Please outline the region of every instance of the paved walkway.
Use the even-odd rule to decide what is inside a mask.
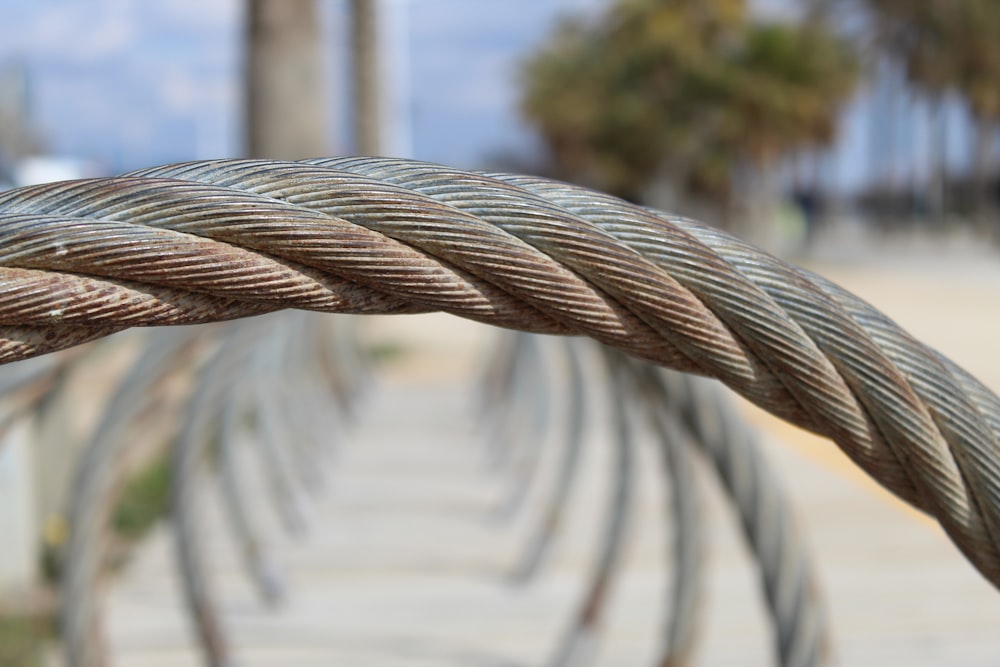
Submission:
[[[390,339],[398,336],[421,349],[382,381],[331,472],[329,493],[314,504],[311,534],[301,541],[286,539],[272,526],[293,590],[287,605],[278,611],[262,610],[244,579],[225,530],[212,530],[210,561],[240,664],[264,666],[297,665],[514,667],[545,664],[579,595],[590,564],[610,466],[599,432],[593,435],[571,517],[548,570],[528,588],[511,587],[506,578],[535,516],[536,497],[514,523],[499,524],[491,514],[504,491],[502,479],[487,473],[468,384],[469,359],[476,355],[479,329],[462,323],[442,330],[440,317],[427,319],[395,318],[372,334]],[[1000,595],[974,571],[931,523],[895,502],[861,477],[832,445],[748,412],[767,433],[767,448],[784,479],[812,544],[833,615],[837,654],[843,665],[1000,665]],[[1000,356],[993,350],[1000,334],[1000,270],[986,265],[939,267],[936,273],[920,268],[825,267],[820,270],[884,308],[918,335],[965,363],[994,388],[1000,388]],[[152,667],[199,664],[180,607],[167,536],[161,533],[148,541],[112,590],[108,602],[111,645],[118,666]],[[641,494],[626,574],[615,594],[599,665],[651,665],[664,597],[664,534],[659,525],[661,497],[650,452],[645,450]],[[709,601],[696,665],[773,665],[761,600],[733,523],[716,501],[712,510]],[[206,520],[217,521],[217,508],[208,507]]]

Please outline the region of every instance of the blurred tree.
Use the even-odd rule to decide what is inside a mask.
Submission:
[[[1000,0],[925,0],[921,2],[906,0],[866,0],[875,18],[880,42],[903,63],[910,83],[939,99],[952,92],[959,94],[968,102],[976,128],[973,141],[973,177],[975,214],[984,232],[994,236],[995,212],[990,179],[995,169],[995,146],[1000,113]]]
[[[840,107],[855,87],[859,69],[849,46],[816,18],[802,24],[754,23],[748,16],[745,0],[620,0],[597,23],[565,22],[543,50],[524,64],[522,109],[549,145],[557,175],[606,189],[631,200],[642,200],[653,183],[665,179],[685,197],[713,200],[723,214],[731,211],[735,194],[769,189],[766,182],[780,159],[792,151],[826,144],[833,139]]]
[[[743,0],[701,0],[661,3],[628,0],[620,2],[595,26],[569,21],[560,26],[548,47],[525,64],[523,108],[551,146],[558,173],[608,189],[629,199],[639,199],[654,175],[669,161],[676,167],[699,166],[682,180],[711,181],[712,155],[699,150],[705,143],[700,136],[715,134],[708,128],[726,123],[719,115],[701,116],[695,92],[702,98],[720,94],[721,72],[713,55],[733,43],[746,22]]]

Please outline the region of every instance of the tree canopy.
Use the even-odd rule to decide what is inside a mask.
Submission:
[[[618,0],[606,14],[593,22],[565,21],[543,50],[524,63],[522,109],[549,145],[556,173],[638,201],[654,179],[668,173],[681,192],[723,200],[730,198],[740,168],[768,168],[789,151],[826,144],[832,140],[842,104],[851,96],[860,68],[850,45],[817,20],[796,24],[752,21],[744,0]]]
[[[995,145],[1000,115],[1000,0],[924,0],[920,2],[905,0],[865,0],[876,31],[878,44],[903,65],[910,85],[941,101],[946,94],[955,94],[965,101],[975,124],[972,149],[972,212],[986,236],[997,237],[996,193],[990,179],[995,177]]]
[[[909,0],[866,0],[875,20],[881,43],[904,64],[910,83],[932,94],[956,92],[967,100],[973,113],[980,117],[1000,122],[1000,6],[1000,0],[924,0],[920,3]]]

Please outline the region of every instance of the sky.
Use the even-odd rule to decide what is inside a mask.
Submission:
[[[113,172],[155,162],[189,159],[196,153],[220,153],[234,150],[233,117],[239,95],[236,76],[240,67],[237,46],[239,4],[237,0],[172,0],[166,1],[104,0],[82,3],[71,0],[0,0],[0,67],[5,63],[25,68],[28,78],[28,102],[37,130],[51,152],[97,160]]]
[[[113,172],[156,163],[239,154],[241,139],[241,26],[243,17],[241,0],[96,0],[84,4],[74,0],[0,0],[0,66],[22,65],[29,75],[29,104],[39,132],[53,152],[97,160]],[[409,59],[398,52],[392,63],[407,66],[413,94],[406,107],[412,109],[414,121],[406,153],[465,167],[479,162],[489,153],[530,148],[531,140],[513,109],[516,102],[515,71],[518,56],[540,43],[561,12],[593,10],[604,6],[607,0],[415,0],[408,2],[389,0],[383,4],[398,30],[400,21],[409,23]],[[332,140],[328,152],[349,152],[346,55],[348,40],[345,0],[321,0],[329,55]]]
[[[174,161],[239,155],[241,150],[241,0],[0,0],[0,68],[21,67],[28,75],[28,101],[38,131],[51,152],[94,160],[108,173]],[[542,44],[560,16],[570,13],[596,13],[608,5],[609,0],[382,0],[386,19],[383,28],[397,48],[386,61],[387,77],[399,94],[388,103],[402,122],[394,123],[390,132],[392,153],[463,167],[477,167],[494,158],[514,156],[526,162],[540,153],[539,142],[517,113],[517,64]],[[905,160],[920,162],[919,148],[906,139],[930,125],[919,108],[897,123],[896,110],[871,113],[880,91],[861,97],[845,117],[845,133],[831,161],[835,182],[848,189],[866,180],[873,153],[886,150],[871,139],[894,140]],[[347,60],[348,36],[346,0],[320,0],[328,55],[331,141],[326,154],[350,153]],[[753,0],[759,16],[782,16],[795,12],[796,0]],[[951,144],[962,145],[960,135]]]

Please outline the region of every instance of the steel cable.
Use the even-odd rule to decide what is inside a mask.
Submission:
[[[993,396],[858,300],[717,230],[646,210],[599,193],[536,178],[477,174],[402,160],[351,158],[300,163],[229,160],[162,167],[123,177],[35,186],[0,193],[0,275],[5,293],[21,295],[0,307],[0,360],[11,360],[69,346],[130,325],[224,319],[284,307],[343,312],[418,312],[437,309],[505,327],[544,332],[584,334],[661,365],[718,378],[770,412],[835,440],[854,461],[898,496],[935,516],[962,551],[993,584],[1000,586],[1000,411]]]
[[[219,465],[219,483],[232,530],[239,545],[244,567],[249,577],[253,582],[261,600],[269,606],[276,606],[286,598],[286,587],[284,573],[276,562],[268,541],[255,514],[251,512],[248,500],[254,496],[241,470],[239,451],[241,444],[240,420],[244,415],[245,408],[234,386],[224,400],[223,413],[217,425]]]
[[[150,337],[136,363],[121,380],[85,446],[75,474],[68,511],[70,532],[66,543],[60,580],[60,622],[67,664],[73,667],[94,667],[107,663],[101,625],[99,591],[102,560],[105,546],[104,531],[113,509],[112,505],[120,478],[124,452],[130,443],[125,437],[127,429],[150,399],[150,390],[163,375],[174,371],[179,357],[193,341],[194,332],[188,331],[186,335],[160,330]]]
[[[612,430],[611,447],[613,452],[612,479],[596,564],[583,598],[575,613],[572,625],[548,663],[549,667],[579,667],[593,664],[598,649],[601,631],[612,588],[617,581],[624,559],[629,520],[635,497],[636,457],[635,431],[630,420],[630,405],[622,389],[621,353],[605,348],[600,351],[606,366],[607,378],[605,384],[611,404]]]
[[[670,518],[672,537],[670,547],[671,570],[670,612],[666,619],[664,636],[655,667],[683,667],[690,664],[700,627],[705,585],[706,555],[706,520],[699,481],[696,476],[696,452],[706,446],[704,439],[695,434],[681,414],[681,403],[685,397],[669,394],[644,374],[655,369],[647,364],[634,364],[625,359],[623,365],[631,372],[628,380],[633,383],[632,393],[640,397],[645,416],[657,436],[658,449],[669,494],[667,514]]]
[[[825,605],[804,540],[780,485],[762,453],[752,429],[748,428],[734,408],[710,381],[682,374],[636,365],[633,369],[651,404],[663,404],[678,417],[677,428],[689,434],[685,441],[709,460],[710,466],[742,525],[744,535],[760,573],[761,587],[773,621],[773,635],[777,663],[786,667],[802,667],[830,664],[830,633]]]
[[[643,381],[643,372],[618,363],[619,371],[611,385],[612,396],[624,396],[629,403],[637,399],[654,434],[670,498],[666,505],[667,523],[672,534],[671,596],[660,653],[654,665],[676,667],[687,664],[697,637],[704,575],[703,515],[693,468],[695,446],[683,422],[674,400],[665,401],[665,393]],[[513,582],[523,585],[534,577],[550,549],[566,508],[581,457],[587,412],[584,387],[601,383],[583,372],[582,341],[565,338],[548,340],[564,362],[563,380],[556,389],[566,395],[562,442],[553,488],[540,512],[541,517],[514,570]],[[517,372],[516,367],[536,368],[537,360],[529,358],[532,347],[518,346],[520,353],[502,354],[515,351],[510,339],[524,338],[526,333],[503,338],[488,377],[493,381],[485,389],[493,391],[494,406],[503,405],[523,394],[512,385],[497,386],[499,381]],[[576,631],[590,637],[589,650],[582,653],[584,662],[596,648],[596,633],[581,622],[588,616],[587,600],[576,615]],[[603,538],[621,543],[624,532],[607,529]],[[596,569],[590,590],[600,590],[603,569]],[[610,596],[604,595],[602,604],[589,614],[597,617]],[[616,524],[615,514],[610,514],[609,527]],[[614,506],[620,513],[625,505],[615,502]],[[619,548],[613,544],[604,544],[602,549]],[[508,401],[501,401],[501,390],[506,393]],[[615,482],[628,481],[624,475]],[[628,446],[626,441],[617,446]]]
[[[532,445],[534,439],[541,437],[545,412],[539,407],[549,400],[543,390],[545,382],[539,363],[538,342],[533,336],[519,334],[513,336],[509,350],[501,349],[496,362],[500,364],[510,364],[496,379],[496,386],[490,391],[503,392],[503,400],[497,400],[499,395],[484,394],[484,400],[492,400],[492,413],[487,416],[485,447],[489,467],[504,472],[514,468],[514,477],[518,483],[524,480],[518,478],[515,464],[519,450]],[[510,504],[510,498],[498,504],[497,516],[510,518],[511,514],[503,511],[504,506]],[[511,494],[521,490],[511,488]],[[511,487],[520,486],[512,481]]]
[[[559,349],[565,359],[565,380],[562,384],[566,395],[562,449],[552,490],[540,512],[541,517],[533,533],[519,557],[513,572],[513,581],[522,584],[532,580],[550,552],[556,533],[565,520],[565,513],[577,474],[583,451],[586,404],[586,385],[580,351],[575,340],[569,338]]]
[[[280,318],[271,336],[255,349],[256,373],[253,381],[255,400],[254,410],[260,435],[266,440],[284,477],[286,493],[301,496],[296,503],[302,507],[303,528],[308,529],[310,498],[318,497],[323,486],[321,459],[310,450],[306,424],[297,421],[290,406],[296,392],[288,378],[289,371],[297,370],[289,357],[289,344],[296,338],[293,318]]]
[[[665,624],[664,644],[656,665],[688,665],[697,635],[704,563],[703,522],[691,458],[696,451],[706,458],[743,526],[746,539],[758,563],[762,590],[771,613],[776,664],[800,667],[829,664],[829,633],[823,601],[812,571],[809,555],[782,492],[747,425],[709,382],[638,363],[626,364],[628,384],[618,383],[616,390],[638,398],[657,437],[670,496],[667,513],[671,518],[673,564],[670,611]],[[552,540],[551,514],[557,505],[552,499],[542,512],[541,529],[529,542],[520,576],[531,576]],[[578,372],[569,374],[566,385],[570,393],[586,384]],[[574,414],[583,411],[582,396],[578,395],[571,402]],[[567,424],[568,433],[578,436],[582,421]],[[563,462],[556,488],[562,490],[567,465]],[[575,341],[569,338],[560,348],[569,354]]]
[[[281,371],[280,360],[275,355],[279,353],[277,336],[272,335],[264,344],[268,348],[251,356],[253,375],[248,390],[252,398],[253,411],[258,432],[255,441],[265,466],[269,490],[274,506],[279,510],[283,525],[289,536],[302,537],[309,532],[310,510],[305,488],[309,479],[303,475],[291,443],[286,441],[287,433],[284,422],[273,399],[274,395],[269,386]]]
[[[64,369],[65,360],[47,357],[25,360],[14,367],[12,373],[0,375],[0,452],[4,448],[6,441],[3,436],[19,417],[45,403],[50,394],[59,384],[60,377]]]
[[[545,341],[536,336],[525,334],[516,334],[530,340],[522,341],[518,346],[515,385],[511,387],[506,403],[509,405],[498,433],[502,440],[501,444],[504,460],[497,462],[505,465],[508,478],[503,495],[493,511],[494,517],[500,521],[511,521],[518,515],[537,482],[544,450],[549,440],[548,434],[552,429],[552,370],[546,367]]]
[[[171,487],[170,496],[175,558],[179,572],[183,598],[206,663],[214,667],[237,664],[211,584],[205,545],[201,535],[202,529],[200,502],[206,478],[201,469],[204,455],[210,444],[209,437],[218,427],[218,420],[224,409],[223,400],[228,394],[227,390],[237,370],[244,365],[251,350],[239,337],[253,335],[252,327],[241,327],[228,335],[213,356],[199,370],[199,377],[188,399],[183,421],[171,448]]]

